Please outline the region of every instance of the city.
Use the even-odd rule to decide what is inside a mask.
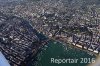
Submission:
[[[35,56],[37,54],[41,47],[45,46],[45,44],[47,44],[49,40],[55,40],[66,43],[66,44],[70,44],[79,48],[84,49],[90,52],[96,53],[98,56],[100,53],[100,1],[98,0],[90,0],[92,1],[86,0],[45,0],[36,0],[38,1],[32,0],[21,0],[15,1],[17,0],[8,1],[4,0],[6,1],[0,1],[1,5],[0,3],[0,50],[6,57],[9,61],[11,65],[12,66],[18,66],[21,64],[22,64],[21,66],[25,66],[25,64],[29,63],[27,62],[33,60],[29,58],[31,58]],[[42,38],[40,34],[42,34],[44,35]],[[45,38],[46,37],[48,38]]]

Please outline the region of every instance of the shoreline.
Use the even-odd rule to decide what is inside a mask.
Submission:
[[[73,43],[63,40],[59,40],[55,38],[49,38],[55,41],[59,42],[65,45],[68,45],[77,49],[79,49],[88,53],[89,54],[97,56],[100,55],[97,50],[96,52],[95,50],[93,51],[92,49],[88,49],[88,51],[86,47],[85,46],[83,50],[82,47],[83,46],[76,44],[75,46],[75,43]]]

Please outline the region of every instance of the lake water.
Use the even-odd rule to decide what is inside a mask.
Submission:
[[[88,58],[88,59],[90,58],[91,59],[96,57],[94,55],[90,55],[88,52],[84,51],[80,50],[82,49],[76,48],[73,46],[68,45],[70,44],[63,44],[59,42],[53,41],[54,40],[50,41],[49,42],[47,46],[46,44],[46,46],[42,48],[42,52],[38,54],[37,59],[38,59],[36,63],[35,62],[35,66],[87,66],[88,62],[89,63],[89,59],[88,61],[87,63],[79,63],[81,62],[81,58]],[[59,64],[55,63],[51,63],[51,58],[60,59],[66,59],[70,58],[71,59],[78,59],[78,62],[76,63],[63,63]]]

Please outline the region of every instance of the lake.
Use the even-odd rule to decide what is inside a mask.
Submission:
[[[48,44],[43,47],[41,52],[37,55],[37,60],[35,64],[35,66],[88,66],[86,65],[92,62],[89,62],[93,60],[91,59],[95,59],[95,55],[93,55],[89,53],[78,48],[75,48],[75,47],[68,44],[65,44],[52,40],[48,42]],[[63,63],[59,64],[55,63],[51,63],[51,58],[60,59],[78,59],[77,63]],[[84,59],[85,57],[85,61],[82,63],[81,64],[82,58]]]

